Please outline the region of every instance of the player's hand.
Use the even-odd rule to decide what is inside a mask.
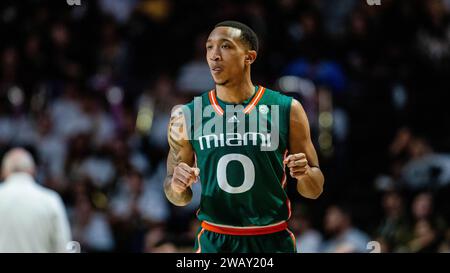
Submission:
[[[190,166],[183,162],[181,162],[175,167],[172,178],[171,185],[172,190],[177,193],[181,193],[183,192],[194,183],[197,181],[197,178],[200,172],[201,171],[197,168],[191,168]]]
[[[310,167],[309,167],[307,159],[305,154],[303,153],[299,153],[295,154],[292,154],[285,158],[283,162],[287,165],[288,169],[289,167],[291,177],[298,179],[303,176],[306,175]]]

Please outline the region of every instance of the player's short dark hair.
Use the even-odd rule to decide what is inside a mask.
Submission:
[[[258,38],[255,32],[248,26],[242,23],[237,21],[228,20],[219,23],[215,25],[215,28],[220,27],[230,27],[235,28],[241,30],[241,37],[240,37],[243,42],[248,45],[249,48],[258,52],[259,43]]]

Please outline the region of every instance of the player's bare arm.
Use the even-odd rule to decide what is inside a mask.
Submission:
[[[179,107],[179,109],[172,112],[168,128],[168,140],[170,148],[167,160],[167,175],[164,184],[164,190],[166,196],[170,202],[177,206],[184,206],[190,203],[192,199],[192,192],[191,185],[196,181],[199,174],[199,169],[194,167],[195,161],[194,152],[187,136],[186,127],[183,114]]]
[[[290,120],[289,146],[290,144],[289,156],[284,160],[289,169],[292,177],[297,179],[297,191],[306,198],[315,199],[319,197],[323,190],[324,181],[324,177],[319,167],[318,156],[311,140],[309,123],[305,112],[302,106],[297,100],[293,99],[291,107]]]

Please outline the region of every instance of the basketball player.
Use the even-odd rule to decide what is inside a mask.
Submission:
[[[295,238],[286,226],[291,213],[290,203],[287,197],[285,168],[289,170],[290,176],[296,179],[298,193],[307,198],[316,199],[323,191],[324,177],[320,169],[317,154],[310,138],[310,131],[307,117],[300,103],[296,100],[264,87],[253,84],[250,76],[251,64],[256,60],[258,49],[258,40],[256,34],[247,26],[237,21],[226,21],[216,25],[210,34],[206,43],[206,56],[216,88],[204,94],[183,107],[183,111],[173,111],[168,130],[170,150],[167,162],[167,177],[164,185],[165,193],[169,201],[178,206],[185,206],[191,201],[192,195],[191,185],[199,179],[202,189],[200,208],[197,214],[202,226],[198,231],[195,247],[196,252],[203,253],[232,252],[248,253],[267,252],[296,252]],[[206,113],[208,107],[212,109],[209,114],[202,114],[200,118],[195,117],[195,112]],[[267,124],[266,129],[261,129],[264,120]]]

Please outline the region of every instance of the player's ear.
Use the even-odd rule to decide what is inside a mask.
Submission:
[[[251,50],[247,51],[245,58],[245,63],[249,65],[253,63],[256,59],[257,55],[257,52],[254,50]]]

